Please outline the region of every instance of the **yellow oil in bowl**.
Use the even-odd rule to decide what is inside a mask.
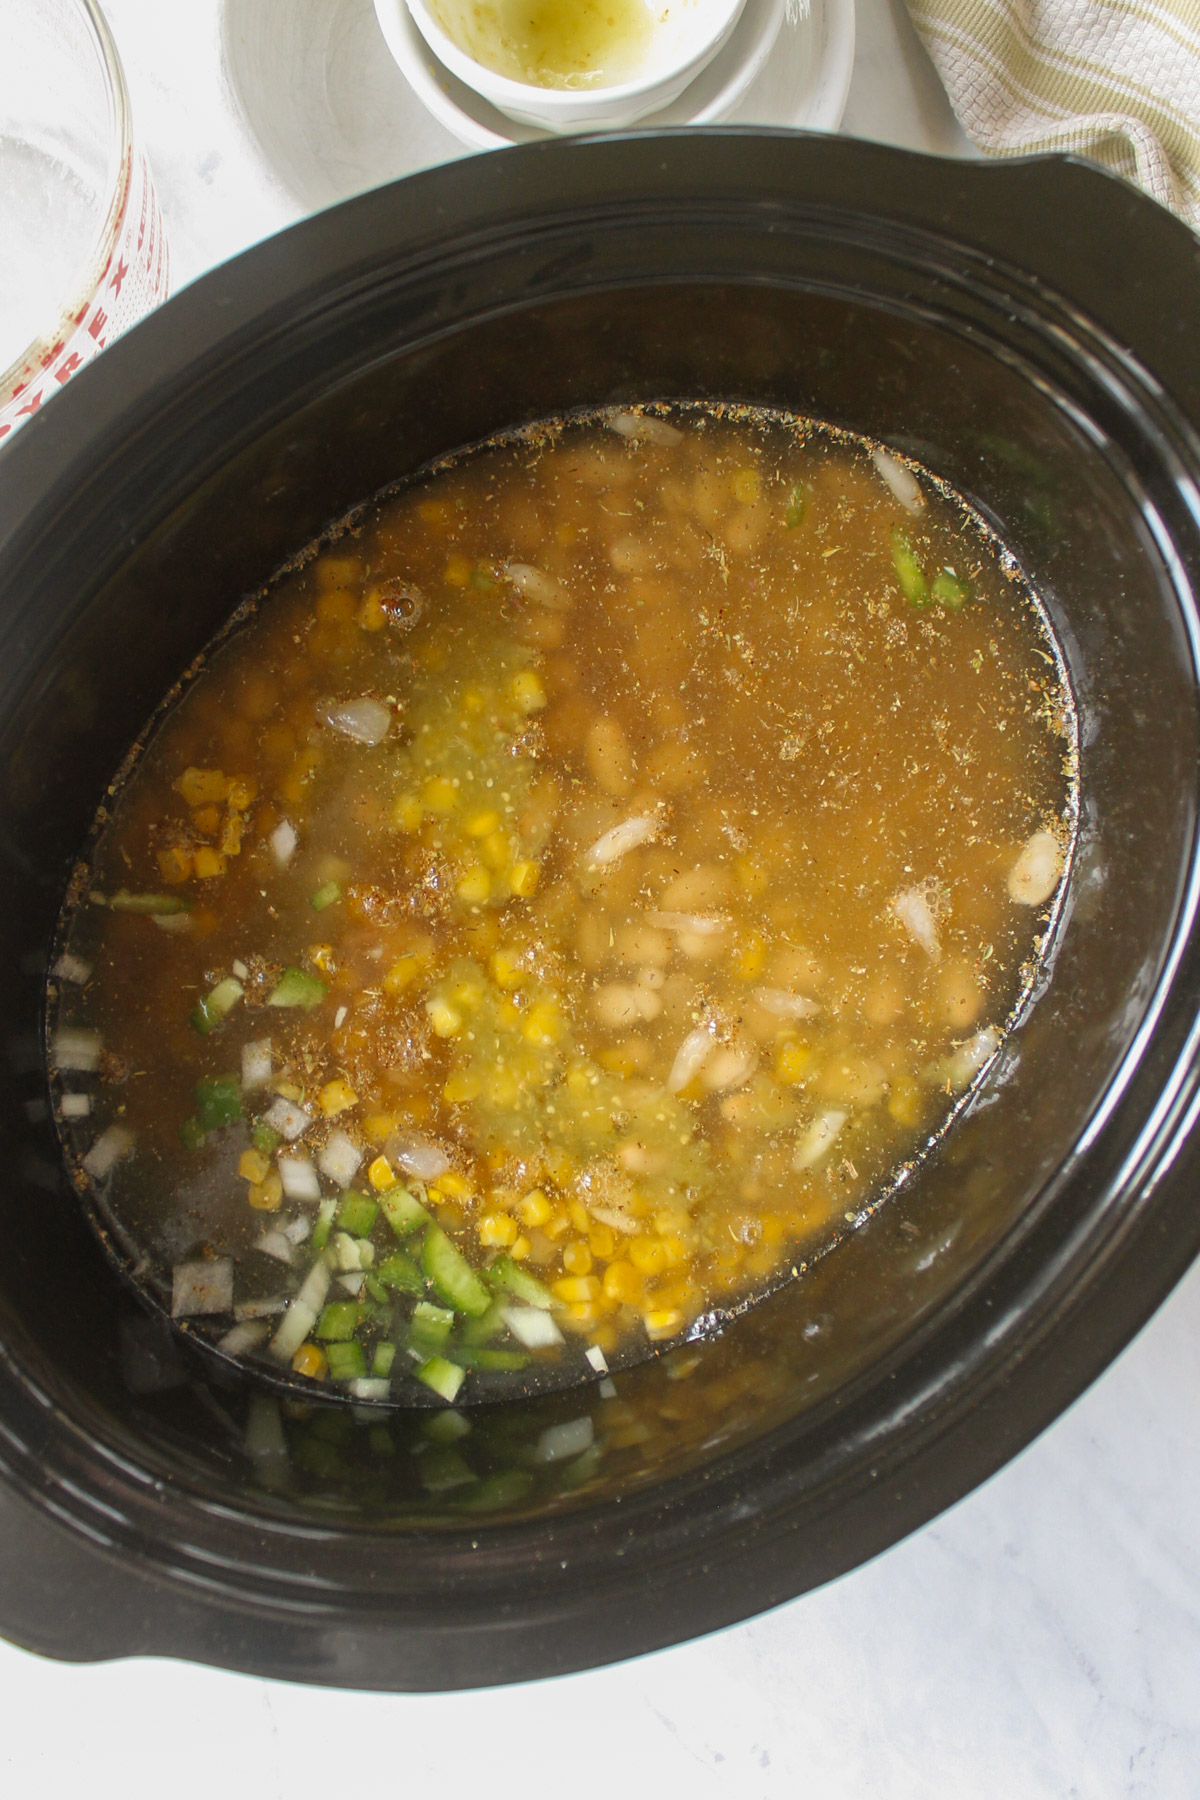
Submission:
[[[508,79],[545,88],[576,89],[616,86],[636,78],[654,34],[666,16],[640,0],[431,0],[430,11],[456,46],[480,65]]]

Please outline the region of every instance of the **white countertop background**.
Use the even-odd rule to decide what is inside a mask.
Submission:
[[[973,1495],[869,1565],[772,1613],[697,1642],[593,1673],[474,1694],[396,1697],[311,1690],[162,1660],[75,1667],[47,1662],[0,1642],[0,1794],[36,1800],[340,1800],[344,1797],[610,1800],[943,1800],[1199,1800],[1200,1781],[1200,1266],[1118,1361],[1044,1436]],[[103,0],[130,80],[137,132],[149,155],[164,213],[175,287],[303,214],[313,199],[278,181],[222,89],[216,27],[220,0]],[[950,155],[970,153],[899,0],[859,0],[857,52],[844,131]],[[446,132],[413,125],[411,167],[458,152]],[[323,0],[327,11],[365,31],[369,0]],[[236,0],[242,14],[272,0]]]

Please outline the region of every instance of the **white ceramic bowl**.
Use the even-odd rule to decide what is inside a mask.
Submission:
[[[724,46],[736,24],[745,0],[670,0],[662,6],[659,24],[649,33],[636,77],[616,85],[581,88],[544,87],[500,75],[469,55],[453,41],[424,0],[374,0],[377,19],[394,57],[403,67],[405,15],[409,13],[429,48],[446,69],[504,115],[523,124],[559,134],[621,127],[669,105]]]

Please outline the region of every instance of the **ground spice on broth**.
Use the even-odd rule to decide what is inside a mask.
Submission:
[[[108,811],[74,893],[52,994],[51,1059],[58,1114],[78,1177],[174,1316],[230,1353],[374,1400],[416,1391],[447,1401],[566,1360],[586,1376],[649,1341],[676,1339],[802,1268],[893,1187],[950,1118],[1029,992],[1071,842],[1075,723],[1046,619],[995,538],[929,475],[828,426],[743,409],[674,407],[576,417],[515,434],[449,460],[362,515],[252,607],[164,716]]]

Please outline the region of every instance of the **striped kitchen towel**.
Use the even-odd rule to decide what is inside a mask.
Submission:
[[[1000,156],[1050,150],[1077,152],[1137,182],[1150,194],[1200,229],[1200,0],[906,0],[913,21],[939,71],[963,129],[984,153]]]

